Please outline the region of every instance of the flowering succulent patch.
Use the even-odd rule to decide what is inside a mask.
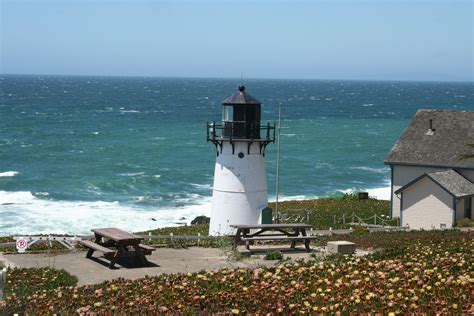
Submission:
[[[320,313],[382,313],[386,314],[417,313],[470,314],[474,313],[473,303],[474,263],[473,257],[474,241],[470,235],[453,232],[424,232],[419,234],[422,238],[407,240],[377,254],[364,257],[347,256],[329,257],[321,261],[283,263],[273,268],[226,270],[186,274],[172,274],[133,280],[118,279],[93,286],[64,286],[52,289],[46,289],[23,295],[8,290],[6,305],[3,310],[7,312],[50,314],[55,312],[87,314],[96,313],[144,313],[201,314],[214,313],[237,314],[263,314],[270,313],[283,315],[301,313],[311,314]]]

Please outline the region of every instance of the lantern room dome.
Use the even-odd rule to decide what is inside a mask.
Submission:
[[[240,90],[238,92],[224,100],[223,105],[244,104],[262,105],[260,101],[253,97],[245,91],[245,86],[241,85],[238,90]]]

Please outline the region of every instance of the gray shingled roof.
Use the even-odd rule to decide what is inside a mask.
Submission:
[[[460,168],[474,168],[474,158],[466,159],[461,159],[462,155],[469,152],[469,148],[465,145],[469,143],[474,143],[474,112],[463,112],[428,110],[419,110],[409,124],[399,139],[391,149],[385,160],[385,164],[396,164],[417,165],[438,166]],[[430,119],[432,122],[434,131],[430,133]]]
[[[398,194],[403,191],[404,191],[413,184],[425,177],[429,178],[449,192],[454,196],[458,198],[469,196],[474,196],[474,184],[454,170],[450,169],[449,170],[434,172],[426,173],[409,183],[397,190],[395,193]]]
[[[474,184],[455,171],[451,169],[446,171],[433,172],[426,174],[433,180],[457,197],[461,197],[465,196],[474,195]]]

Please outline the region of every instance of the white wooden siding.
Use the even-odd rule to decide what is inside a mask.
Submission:
[[[414,184],[403,192],[403,204],[402,225],[407,225],[412,229],[439,229],[444,224],[446,228],[451,228],[453,219],[453,197],[438,185],[428,178],[424,178]]]
[[[430,172],[444,170],[448,169],[439,168],[421,167],[409,166],[393,165],[393,180],[392,203],[392,217],[400,217],[400,199],[394,192],[411,181],[415,179],[425,173]]]

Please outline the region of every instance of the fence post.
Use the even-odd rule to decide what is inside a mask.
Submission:
[[[152,233],[150,232],[148,234],[149,236],[148,240],[151,241],[151,239]]]
[[[374,214],[374,225],[377,225],[377,214]]]
[[[197,244],[199,248],[200,245],[200,237],[201,235],[198,231],[198,237]]]
[[[0,270],[0,300],[3,300],[4,290],[6,282],[6,276],[7,272],[6,268],[2,268],[4,269]]]

